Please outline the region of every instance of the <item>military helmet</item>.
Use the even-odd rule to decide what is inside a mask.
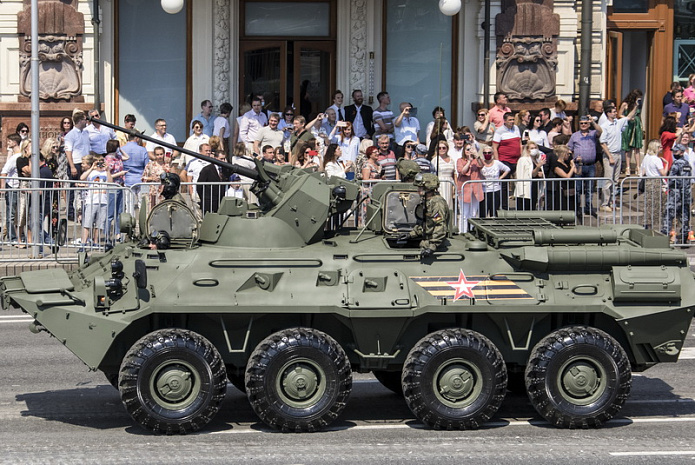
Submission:
[[[427,191],[433,191],[438,189],[439,185],[439,180],[436,174],[428,173],[420,173],[415,176],[414,184],[418,187],[423,187]]]
[[[397,168],[399,172],[402,181],[407,182],[411,182],[417,174],[421,172],[419,165],[415,161],[402,158],[397,162]]]

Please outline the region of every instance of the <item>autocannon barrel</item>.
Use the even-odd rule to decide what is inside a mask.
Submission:
[[[523,210],[498,210],[498,217],[508,219],[542,219],[555,224],[573,224],[575,221],[575,214],[573,211],[553,210],[544,211],[530,210],[525,211]]]
[[[249,178],[258,181],[263,179],[261,174],[257,170],[236,164],[220,160],[213,157],[209,157],[154,138],[141,133],[135,130],[131,130],[90,116],[86,118],[90,121],[103,125],[112,129],[121,131],[129,135],[138,137],[146,141],[151,142],[169,149],[173,151],[177,151],[205,161],[230,170],[232,172]]]

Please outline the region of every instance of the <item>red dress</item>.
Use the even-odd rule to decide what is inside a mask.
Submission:
[[[676,134],[668,131],[666,131],[661,134],[661,145],[663,152],[663,157],[668,163],[667,171],[670,170],[673,163],[672,151],[672,147],[674,144],[676,138]]]

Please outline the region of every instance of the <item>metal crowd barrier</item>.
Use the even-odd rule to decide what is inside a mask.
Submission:
[[[617,191],[611,190],[609,199],[613,211],[601,211],[603,183],[609,178],[536,179],[528,180],[507,179],[466,181],[457,189],[452,181],[441,181],[439,190],[451,188],[452,224],[464,232],[468,226],[467,220],[476,217],[496,216],[498,210],[524,211],[535,210],[571,210],[576,212],[576,223],[592,226],[621,223],[640,224],[671,235],[674,245],[689,244],[693,203],[691,194],[666,188],[666,182],[677,178],[647,178],[627,177],[622,180]],[[38,190],[41,232],[33,234],[28,204],[34,190],[26,181],[22,187],[0,189],[0,227],[2,234],[0,245],[0,261],[14,261],[28,258],[69,262],[77,261],[77,252],[84,250],[103,250],[120,239],[119,218],[121,213],[128,212],[137,220],[139,209],[143,206],[149,210],[163,199],[160,195],[162,187],[159,183],[139,183],[126,188],[113,184],[39,179],[41,183],[49,183],[50,187]],[[233,196],[257,202],[250,190],[250,182],[220,182],[216,183],[182,183],[181,192],[186,202],[200,221],[206,212],[216,210],[223,196]],[[357,202],[348,224],[359,227],[367,223],[366,209],[373,186],[384,181],[378,180],[361,181],[362,196]],[[464,202],[464,191],[475,190],[477,185],[483,192],[482,202]],[[344,219],[333,219],[332,227]],[[508,194],[506,199],[501,196],[505,190]],[[694,178],[686,178],[692,185]]]

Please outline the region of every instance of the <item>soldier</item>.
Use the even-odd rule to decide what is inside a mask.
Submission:
[[[420,166],[414,161],[403,158],[397,161],[397,169],[400,174],[400,178],[402,182],[413,182],[417,174],[421,172]]]
[[[416,225],[409,233],[408,238],[422,237],[420,243],[421,253],[421,257],[426,257],[432,254],[443,242],[446,238],[448,233],[449,217],[449,209],[447,203],[438,192],[439,180],[436,175],[429,173],[416,175],[414,183],[418,188],[418,192],[422,197],[424,205],[424,219],[423,224]]]
[[[662,229],[662,233],[668,234],[672,226],[674,219],[679,218],[681,225],[681,234],[678,242],[683,244],[687,242],[689,234],[690,211],[691,205],[691,179],[675,178],[677,179],[669,179],[669,187],[666,205],[666,212]],[[674,161],[668,176],[675,177],[686,177],[688,178],[692,176],[692,170],[689,163],[683,156],[686,148],[681,144],[675,144],[672,149]]]

